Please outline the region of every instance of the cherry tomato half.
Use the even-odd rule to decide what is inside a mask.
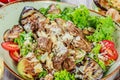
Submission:
[[[8,0],[0,0],[0,2],[7,3],[8,3]]]
[[[107,58],[108,56],[109,60],[116,60],[118,58],[118,54],[115,48],[109,48],[104,51],[107,53]]]
[[[19,51],[9,51],[9,54],[12,59],[17,62],[21,59],[20,58]]]
[[[101,52],[102,52],[108,48],[111,48],[115,46],[113,42],[108,40],[104,40],[99,43],[102,45]]]
[[[9,51],[18,51],[19,49],[18,45],[16,43],[8,41],[9,42],[2,42],[2,44],[1,44],[3,48]]]
[[[5,3],[13,2],[17,0],[0,0],[0,2]]]
[[[118,58],[118,54],[116,48],[115,50],[115,46],[113,42],[108,40],[104,40],[101,42],[100,43],[102,46],[100,51],[102,55],[110,60],[116,60]]]

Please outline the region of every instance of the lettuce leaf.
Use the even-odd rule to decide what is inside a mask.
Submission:
[[[113,33],[115,29],[114,26],[115,28],[114,23],[111,17],[100,17],[96,25],[96,29],[94,33],[92,35],[88,36],[85,37],[90,41],[94,42],[98,42],[104,40],[113,40]]]
[[[43,70],[43,71],[39,73],[38,77],[40,78],[44,77],[48,74],[47,71]]]
[[[75,25],[76,23],[77,27],[82,28],[82,29],[86,27],[88,27],[88,21],[87,21],[89,17],[90,13],[88,9],[86,9],[88,8],[82,5],[81,6],[75,9],[71,14],[71,18]]]
[[[89,54],[88,56],[97,62],[100,67],[101,67],[104,72],[108,71],[107,70],[107,69],[104,62],[98,58],[98,54],[100,53],[101,46],[98,42]]]
[[[21,35],[19,37],[14,39],[14,42],[18,44],[20,48],[20,55],[23,56],[27,55],[28,53],[28,52],[32,51],[32,48],[33,38],[32,38],[33,36],[32,32],[27,33],[23,32],[19,34]]]
[[[71,74],[65,70],[61,70],[63,71],[55,72],[54,77],[56,78],[53,80],[75,80],[75,76],[72,74]]]

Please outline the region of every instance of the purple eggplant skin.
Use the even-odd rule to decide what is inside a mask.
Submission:
[[[35,26],[36,25],[39,23],[39,21],[44,21],[47,18],[45,16],[43,16],[43,14],[40,13],[38,10],[30,6],[25,6],[23,9],[20,15],[20,18],[19,18],[19,24],[23,27],[24,30],[27,32],[31,31],[32,30],[33,31],[32,28],[33,27],[33,29],[36,29],[37,30],[37,26]],[[25,27],[25,25],[29,24],[29,26]],[[33,21],[35,21],[33,22]],[[35,23],[34,22],[35,22]],[[38,22],[38,23],[37,22]],[[33,26],[34,25],[34,26]]]
[[[105,11],[107,11],[107,9],[100,4],[99,1],[100,0],[93,0],[96,6]]]
[[[76,68],[72,71],[75,75],[75,78],[77,78],[77,80],[82,80],[80,79],[85,80],[101,80],[101,79],[103,76],[104,72],[97,62],[91,58],[87,57],[85,57],[82,61],[76,64]]]
[[[22,11],[20,15],[19,22],[19,23],[22,27],[23,25],[21,21],[22,19],[22,15],[30,10],[36,10],[36,9],[30,6],[25,6]]]

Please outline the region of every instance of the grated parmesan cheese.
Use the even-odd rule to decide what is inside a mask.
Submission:
[[[34,69],[35,73],[39,73],[43,71],[42,65],[39,63],[35,66],[34,65]]]

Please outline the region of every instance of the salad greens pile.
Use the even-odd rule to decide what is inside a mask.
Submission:
[[[48,11],[49,7],[47,8],[40,8],[40,12],[42,13],[47,17],[52,20],[54,20],[56,18],[61,18],[68,21],[69,20],[73,22],[78,28],[82,29],[86,28],[91,27],[95,28],[95,33],[91,35],[85,37],[90,41],[94,42],[98,42],[102,40],[113,40],[112,38],[115,27],[114,29],[114,23],[111,17],[107,16],[108,17],[95,16],[91,16],[89,11],[85,6],[81,5],[80,7],[74,8],[66,8],[59,14],[47,14],[47,9]]]
[[[40,8],[40,10],[39,11],[45,16],[51,20],[55,20],[57,18],[61,18],[67,21],[72,21],[76,26],[77,27],[81,29],[83,29],[91,27],[95,29],[95,32],[92,34],[87,35],[86,38],[87,39],[91,42],[95,42],[94,48],[92,50],[88,55],[87,53],[88,57],[89,57],[96,61],[100,66],[103,70],[105,73],[107,70],[107,69],[104,62],[98,58],[98,55],[100,51],[101,47],[101,44],[100,46],[99,41],[106,40],[112,40],[113,33],[115,29],[114,26],[113,20],[109,16],[107,17],[92,16],[91,17],[90,12],[85,6],[82,5],[76,8],[65,8],[64,10],[57,14],[51,14],[53,13],[49,14],[47,13],[49,9],[49,7],[47,8]],[[26,33],[27,32],[22,32],[19,37],[14,40],[15,43],[19,43],[18,44],[20,48],[20,55],[22,56],[26,56],[28,52],[32,50],[33,47],[30,46],[33,46],[35,44],[33,40],[33,36],[32,32]],[[58,72],[55,72],[54,77],[55,80],[75,80],[75,78],[74,74],[72,74],[65,70],[62,70]],[[47,74],[47,72],[45,70],[43,71],[39,74],[39,78],[45,77]],[[86,54],[83,52],[79,52],[84,56],[81,59],[76,61],[76,63],[77,63],[81,62],[84,58]],[[37,57],[39,58],[42,56]],[[60,6],[56,7],[59,8],[59,7]]]
[[[33,46],[32,48],[33,44],[33,37],[32,39],[33,35],[32,32],[26,33],[27,32],[24,32],[20,33],[20,35],[18,38],[14,39],[14,42],[18,44],[20,48],[20,55],[22,56],[26,56],[30,50],[31,52],[32,50]]]
[[[105,72],[107,70],[105,65],[103,61],[98,58],[98,55],[101,48],[101,45],[100,44],[96,44],[94,48],[92,50],[90,54],[88,54],[89,57],[96,61],[103,70]]]
[[[87,36],[87,39],[90,41],[94,42],[98,42],[102,40],[112,40],[112,36],[115,29],[114,26],[113,19],[112,21],[111,17],[105,17],[107,18],[101,17],[98,19],[96,26],[95,24],[96,28],[96,29],[94,33],[95,34],[93,34],[89,36]]]
[[[95,60],[101,67],[104,71],[106,71],[106,67],[103,61],[99,59],[98,60],[98,56],[101,46],[102,45],[98,44],[99,41],[106,40],[113,40],[113,33],[115,29],[114,25],[115,27],[115,25],[111,17],[107,16],[107,17],[96,16],[92,16],[91,17],[90,12],[85,6],[82,5],[76,8],[69,8],[69,7],[64,9],[60,14],[47,14],[47,9],[48,11],[49,7],[47,8],[40,8],[42,9],[38,10],[51,20],[54,20],[56,18],[61,18],[67,21],[69,20],[73,22],[73,23],[77,25],[75,26],[81,29],[82,29],[86,28],[91,27],[95,29],[95,32],[93,34],[86,36],[87,39],[92,42],[96,42],[96,44],[94,48],[93,48],[91,52],[88,56]],[[64,72],[66,71],[62,71],[58,74],[62,73]],[[63,80],[61,79],[54,79],[57,80]]]

